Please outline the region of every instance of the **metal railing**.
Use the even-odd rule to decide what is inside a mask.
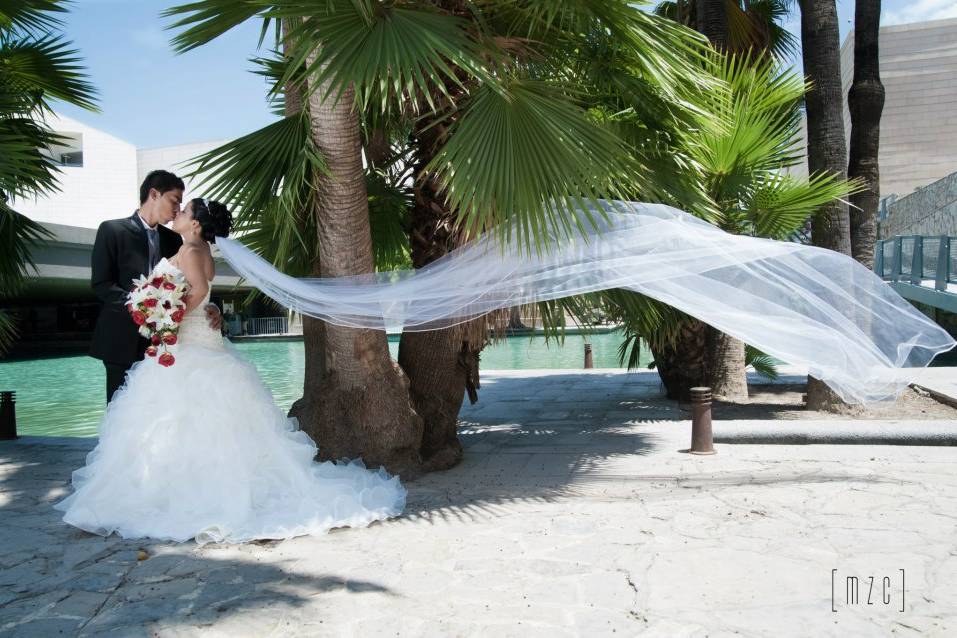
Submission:
[[[263,318],[251,318],[246,320],[245,326],[247,335],[280,335],[288,333],[288,317],[265,317]]]
[[[925,281],[933,281],[935,290],[946,291],[949,284],[957,284],[957,237],[939,236],[899,236],[879,241],[875,248],[874,271],[885,280],[923,285]]]

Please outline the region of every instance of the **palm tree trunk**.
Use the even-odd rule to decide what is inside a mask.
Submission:
[[[361,458],[371,466],[384,465],[389,471],[407,478],[421,472],[422,421],[410,404],[408,379],[390,357],[386,335],[383,331],[326,325],[323,376],[297,406],[296,414],[302,427],[318,443],[321,459]],[[314,139],[328,165],[328,173],[317,177],[317,220],[321,276],[332,277],[372,273],[374,268],[367,197],[361,157],[360,133],[353,89],[349,86],[338,99],[322,99],[328,86],[312,86],[308,104]]]
[[[405,332],[401,337],[398,362],[410,379],[410,396],[417,413],[422,416],[424,426],[421,453],[426,471],[449,469],[462,459],[462,447],[457,437],[458,415],[467,389],[473,402],[477,401],[478,375],[478,354],[484,345],[484,338],[479,337],[477,343],[469,339],[469,323],[445,329],[422,332]],[[460,243],[454,225],[454,213],[449,210],[434,181],[424,171],[441,141],[445,127],[427,122],[416,131],[415,198],[410,217],[410,244],[413,267],[421,268],[448,253]]]
[[[305,315],[302,317],[303,325],[304,351],[304,380],[303,397],[291,407],[290,416],[300,411],[299,401],[304,401],[306,397],[312,397],[316,401],[320,395],[320,384],[325,372],[325,322]],[[284,112],[287,117],[301,112],[304,104],[302,91],[292,83],[288,83],[284,88]],[[289,19],[284,19],[282,23],[284,38],[293,26]],[[315,277],[322,276],[318,261],[312,265],[311,275]],[[308,213],[314,214],[315,210]]]
[[[701,377],[695,385],[702,386],[711,386],[714,397],[729,401],[745,400],[748,395],[744,348],[744,343],[711,327],[703,325],[696,331],[685,332],[689,339],[686,344],[683,339],[676,344],[675,353],[679,353],[686,364],[703,355],[706,359],[701,365]],[[727,11],[725,0],[697,0],[697,30],[707,37],[716,50],[728,51],[730,38]],[[679,382],[684,383],[694,381],[698,372]],[[692,352],[694,347],[704,347],[702,355]],[[687,388],[676,392],[683,396],[688,392]],[[677,378],[671,383],[678,383]]]
[[[724,0],[697,0],[697,30],[708,38],[714,48],[723,51],[727,50],[729,41],[727,13]]]
[[[881,6],[880,0],[857,0],[855,8],[854,53],[854,75],[848,98],[851,126],[849,153],[848,178],[857,178],[864,182],[865,190],[851,196],[850,225],[853,258],[872,269],[876,236],[876,219],[880,196],[879,168],[878,159],[881,116],[885,98],[885,94],[879,71],[879,25]]]
[[[514,330],[523,330],[529,328],[524,323],[521,313],[522,307],[520,306],[516,306],[509,309],[509,313],[508,328]]]
[[[807,146],[809,174],[828,173],[845,177],[847,164],[846,143],[844,134],[838,24],[835,0],[800,0],[802,48],[804,71],[812,85],[805,98],[807,130]],[[822,207],[812,222],[812,241],[814,245],[851,255],[850,225],[847,205],[839,200]],[[845,404],[823,382],[809,377],[807,393],[807,408],[831,411],[840,411]]]
[[[708,367],[710,371],[710,385],[714,397],[726,401],[742,401],[748,399],[748,392],[745,351],[745,343],[712,327],[707,326],[707,337]]]
[[[842,111],[843,101],[841,82],[838,26],[835,0],[800,0],[801,12],[802,46],[804,70],[812,85],[805,98],[806,107],[808,168],[810,174],[827,173],[845,177],[847,164],[846,145]],[[823,207],[812,223],[812,241],[815,245],[851,255],[850,229],[847,205],[837,200]]]
[[[666,390],[666,395],[669,399],[686,402],[690,400],[690,391],[691,387],[708,386],[711,381],[710,369],[707,354],[707,325],[697,319],[689,318],[682,322],[679,336],[673,344],[648,342],[653,355],[657,371]]]

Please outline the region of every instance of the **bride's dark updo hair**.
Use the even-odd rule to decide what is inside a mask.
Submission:
[[[192,202],[193,217],[201,226],[204,241],[215,243],[216,237],[227,237],[232,225],[232,215],[225,205],[218,202],[201,198],[194,198]]]

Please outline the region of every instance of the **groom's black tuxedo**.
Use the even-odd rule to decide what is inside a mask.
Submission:
[[[126,370],[143,357],[148,341],[139,336],[137,329],[126,308],[127,296],[133,285],[133,280],[148,273],[149,267],[149,245],[146,230],[137,212],[130,217],[102,222],[98,229],[92,253],[91,268],[91,285],[96,295],[103,304],[95,328],[90,354],[106,364],[109,376],[110,368]],[[158,226],[161,257],[172,257],[182,244],[180,236],[164,227]]]

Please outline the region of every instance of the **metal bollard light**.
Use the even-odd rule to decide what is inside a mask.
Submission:
[[[711,411],[712,391],[710,387],[696,387],[690,389],[692,412],[692,441],[689,453],[699,455],[712,455],[716,453],[713,446],[713,437]]]
[[[584,369],[590,369],[594,368],[593,359],[592,346],[588,343],[584,343]]]
[[[0,394],[0,440],[12,440],[18,438],[17,432],[15,408],[15,391],[2,391]]]

